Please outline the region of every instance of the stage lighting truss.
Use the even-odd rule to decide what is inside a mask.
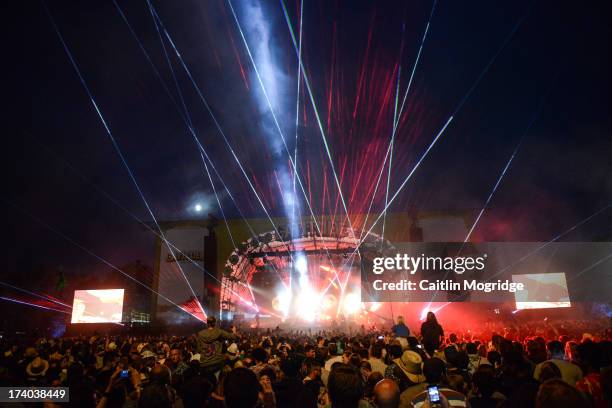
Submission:
[[[378,234],[371,233],[362,241],[357,252],[357,246],[361,240],[349,234],[329,236],[318,236],[312,233],[303,234],[293,239],[281,232],[280,237],[274,230],[258,235],[240,243],[229,256],[224,265],[221,288],[220,309],[222,313],[235,312],[240,303],[252,308],[252,293],[249,286],[254,274],[268,267],[273,267],[273,259],[281,257],[291,259],[298,254],[309,255],[316,255],[326,259],[331,256],[338,258],[338,263],[348,262],[352,257],[357,265],[361,257],[371,258],[375,256],[394,253],[395,249],[389,241],[381,239]]]

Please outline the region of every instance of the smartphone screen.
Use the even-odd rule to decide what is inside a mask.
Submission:
[[[428,387],[428,394],[430,402],[431,402],[435,403],[440,402],[440,396],[439,391],[437,386],[432,386]]]
[[[122,370],[120,374],[120,378],[128,378],[129,374],[128,370]]]

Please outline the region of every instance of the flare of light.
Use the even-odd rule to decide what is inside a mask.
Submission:
[[[321,304],[321,309],[326,311],[332,308],[336,305],[337,301],[337,299],[334,295],[330,294],[323,296],[323,298]]]
[[[311,287],[307,286],[307,287],[301,289],[296,301],[297,315],[301,317],[302,319],[310,322],[315,320],[318,312],[319,307],[318,296],[314,292]]]
[[[360,298],[356,293],[350,293],[345,295],[343,302],[343,307],[346,314],[355,314],[359,312],[362,306]]]
[[[296,258],[296,262],[295,267],[298,272],[302,275],[302,274],[306,274],[308,270],[306,257],[303,255],[298,255]]]
[[[370,312],[375,312],[380,309],[380,308],[382,305],[382,303],[380,302],[373,302],[370,307]]]
[[[285,318],[288,314],[292,298],[291,292],[285,288],[282,288],[278,293],[276,297],[272,301],[272,305],[273,309],[282,313]]]

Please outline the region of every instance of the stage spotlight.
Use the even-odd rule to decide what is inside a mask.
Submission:
[[[307,271],[307,261],[305,256],[303,255],[298,255],[296,259],[295,265],[295,269],[301,274],[305,274]]]
[[[272,301],[272,305],[273,309],[282,313],[285,317],[288,315],[291,302],[291,292],[285,289],[281,289],[278,293],[276,297]]]
[[[199,204],[195,204],[194,208],[196,212],[201,212],[203,209],[202,205],[198,203]]]
[[[361,305],[360,297],[356,294],[354,293],[350,293],[345,296],[343,304],[345,312],[348,314],[354,314],[360,311]]]
[[[370,311],[373,312],[377,312],[375,311],[379,310],[382,305],[382,303],[378,302],[373,302],[370,307]]]
[[[335,296],[331,294],[327,294],[323,299],[321,303],[321,309],[324,310],[328,310],[335,306],[337,302],[337,300]]]
[[[303,288],[296,301],[297,313],[298,316],[307,321],[314,321],[317,315],[319,302],[317,301],[317,297],[310,287]]]

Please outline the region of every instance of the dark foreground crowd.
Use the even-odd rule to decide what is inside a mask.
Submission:
[[[455,407],[571,407],[612,407],[612,330],[578,334],[565,330],[550,332],[546,337],[534,332],[492,334],[487,337],[445,332],[431,312],[418,332],[411,332],[401,318],[388,332],[364,331],[352,336],[324,332],[314,333],[271,331],[238,332],[233,326],[228,332],[217,327],[214,318],[209,319],[207,327],[191,337],[160,336],[143,338],[96,336],[85,338],[38,339],[34,344],[13,344],[1,339],[0,386],[69,386],[70,402],[66,405],[78,407],[246,407],[332,407],[336,408]],[[431,398],[431,386],[437,387],[439,398]],[[44,403],[48,407],[60,404]]]

